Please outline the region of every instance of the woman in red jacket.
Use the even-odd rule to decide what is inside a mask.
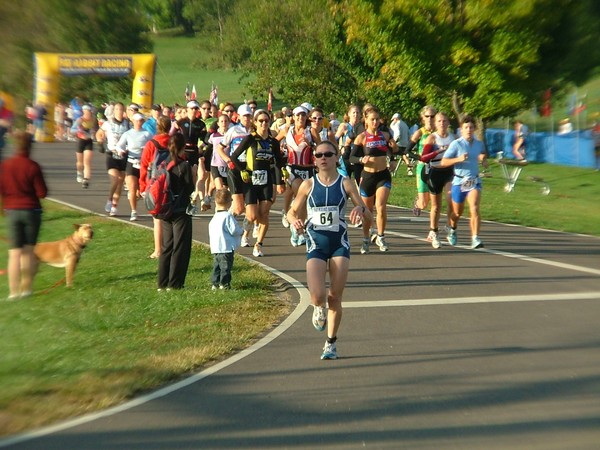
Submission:
[[[151,140],[147,142],[142,152],[140,163],[140,168],[139,189],[143,197],[148,186],[149,178],[148,179],[149,170],[154,160],[155,154],[157,150],[156,143],[165,150],[168,150],[169,135],[169,131],[171,127],[171,119],[165,116],[160,116],[157,120],[157,134]],[[162,235],[160,221],[161,220],[153,218],[154,238],[154,251],[148,256],[152,259],[156,259],[160,256]]]
[[[23,131],[15,131],[14,138],[16,147],[14,156],[4,161],[0,167],[0,202],[6,216],[7,231],[9,242],[8,274],[9,280],[9,300],[31,296],[34,273],[33,249],[37,241],[41,223],[42,210],[40,199],[47,196],[47,188],[41,168],[38,163],[30,159],[33,136]]]

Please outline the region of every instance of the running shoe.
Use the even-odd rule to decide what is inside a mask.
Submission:
[[[298,246],[305,245],[306,243],[306,238],[304,234],[304,233],[298,235]]]
[[[110,200],[108,200],[105,205],[105,210],[108,214],[111,210],[112,206],[112,201]]]
[[[283,208],[282,210],[282,218],[281,220],[282,224],[285,228],[289,228],[290,226],[290,224],[287,219],[287,214],[285,210]]]
[[[85,189],[89,188],[89,180],[86,178],[84,178],[82,182],[82,188]]]
[[[324,331],[326,327],[327,323],[327,309],[323,306],[318,306],[314,305],[314,308],[312,318],[312,323],[314,327],[317,331]]]
[[[441,246],[441,242],[440,242],[438,237],[438,233],[432,230],[431,230],[427,238],[427,241],[431,242],[432,247],[435,249],[439,249]]]
[[[376,238],[375,243],[379,248],[380,251],[385,252],[389,249],[384,236],[382,236],[376,235]]]
[[[352,225],[354,226],[352,227],[357,228],[363,227],[362,226],[363,224],[362,219],[357,223]]]
[[[258,238],[259,228],[259,226],[256,222],[253,227],[252,233],[252,237],[255,239]]]
[[[296,247],[300,245],[299,242],[299,237],[294,227],[290,227],[291,233],[290,242],[293,247]]]
[[[117,215],[117,207],[115,206],[111,206],[109,214],[112,218],[113,217]]]
[[[131,213],[130,217],[130,221],[137,221],[138,217],[137,212],[136,210],[132,210]]]
[[[211,203],[211,197],[207,195],[208,196],[205,196],[201,204],[201,211],[205,211],[210,210],[212,206]]]
[[[192,216],[194,216],[198,214],[198,209],[195,203],[191,203],[187,206],[186,210],[186,214]]]
[[[367,238],[363,238],[363,240],[360,252],[362,253],[360,254],[368,254],[370,250],[369,249],[369,239]]]
[[[262,244],[258,243],[256,243],[253,249],[253,256],[256,257],[263,257],[264,255],[263,251],[262,250]]]
[[[448,243],[452,246],[455,246],[457,243],[457,235],[456,230],[454,230],[451,228],[448,229],[447,239]]]
[[[337,352],[336,343],[330,343],[326,341],[325,345],[323,349],[323,352],[321,356],[321,360],[336,360],[337,358]]]
[[[250,244],[246,235],[243,235],[241,238],[241,247],[250,247]]]
[[[407,175],[410,176],[414,176],[414,172],[413,172],[412,168],[409,167],[407,171]]]
[[[482,248],[484,247],[483,243],[479,237],[477,236],[475,236],[472,238],[471,249],[475,249]]]
[[[83,174],[79,172],[78,171],[76,178],[77,183],[82,183],[84,178],[83,179]]]
[[[370,232],[370,241],[371,243],[375,243],[378,235],[377,234],[377,233],[372,230]]]
[[[422,209],[418,207],[418,197],[416,197],[413,204],[413,215],[418,217],[419,215],[420,217]]]

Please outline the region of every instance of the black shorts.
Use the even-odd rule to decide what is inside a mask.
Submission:
[[[227,183],[227,173],[229,169],[225,166],[211,166],[210,168],[210,172],[212,176],[213,180],[218,178],[222,179],[224,183]]]
[[[383,186],[391,190],[392,183],[391,178],[391,174],[387,168],[378,172],[369,172],[363,171],[361,176],[359,189],[361,197],[371,197],[376,194],[377,189]]]
[[[118,170],[125,173],[127,161],[125,157],[121,159],[116,159],[113,157],[113,153],[108,153],[107,156],[106,160],[106,164],[107,170],[111,170],[114,169]]]
[[[274,192],[272,183],[270,179],[267,184],[263,185],[254,185],[250,183],[244,183],[244,197],[246,205],[251,205],[256,204],[262,201],[268,201],[273,202],[273,194]]]
[[[244,187],[245,183],[244,183],[238,170],[233,170],[229,169],[227,173],[227,183],[230,190],[232,194],[244,194]]]
[[[453,179],[454,172],[452,167],[448,168],[438,168],[427,166],[425,166],[421,173],[421,178],[424,183],[426,183],[429,188],[430,192],[436,195],[442,193],[445,185]]]
[[[199,153],[197,149],[185,149],[185,151],[186,159],[191,167],[195,165],[197,166],[199,162]]]
[[[78,137],[77,142],[76,153],[82,153],[86,150],[89,150],[93,151],[93,140],[91,139],[79,139]]]
[[[140,175],[140,168],[138,167],[134,167],[133,163],[129,161],[128,161],[126,165],[126,175],[129,176],[134,176],[139,179]]]

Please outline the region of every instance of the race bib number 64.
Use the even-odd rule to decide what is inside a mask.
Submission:
[[[340,218],[339,217],[339,208],[336,206],[326,206],[324,207],[317,207],[313,208],[312,215],[312,225],[315,230],[325,230],[335,232],[339,231]]]

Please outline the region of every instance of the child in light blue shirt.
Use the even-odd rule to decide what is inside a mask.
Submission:
[[[229,211],[232,201],[232,196],[230,191],[226,189],[221,189],[216,191],[215,196],[215,213],[209,224],[209,239],[211,252],[214,258],[212,278],[212,289],[229,289],[231,286],[231,274],[233,266],[235,249],[239,247],[243,230],[235,218]]]

